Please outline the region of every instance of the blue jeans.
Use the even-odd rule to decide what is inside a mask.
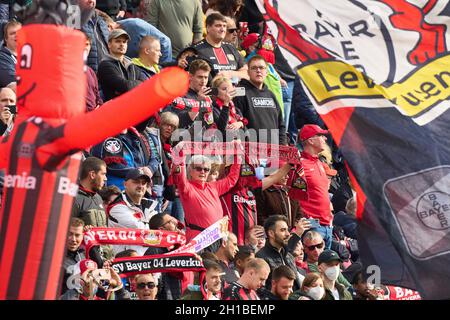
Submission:
[[[322,226],[318,227],[312,228],[309,230],[314,231],[320,233],[325,243],[325,249],[331,249],[332,238],[333,226]]]
[[[291,110],[292,97],[293,93],[294,81],[291,81],[287,82],[288,87],[281,87],[282,89],[282,94],[284,109],[284,117],[286,130],[288,129]]]

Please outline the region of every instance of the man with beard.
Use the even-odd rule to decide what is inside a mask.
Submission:
[[[279,265],[285,265],[295,272],[296,277],[293,288],[294,291],[300,289],[300,281],[296,272],[296,267],[294,259],[291,253],[288,252],[287,247],[290,236],[287,218],[281,215],[272,215],[266,220],[264,227],[268,240],[263,248],[256,253],[256,257],[264,259],[269,264],[271,272],[266,283],[266,289],[271,290],[272,281],[272,273]]]
[[[284,265],[280,265],[280,266],[276,268],[273,272],[272,277],[272,286],[271,291],[265,290],[263,294],[258,293],[262,300],[288,300],[289,296],[293,291],[292,290],[296,277],[294,272],[288,266]]]
[[[179,272],[162,272],[157,297],[158,300],[179,300],[181,296],[182,285],[181,281],[183,277],[183,273]],[[163,213],[152,216],[149,222],[149,228],[152,230],[162,230],[176,232],[183,234],[182,227],[177,219],[173,217],[167,212],[163,212]],[[167,248],[152,246],[147,249],[145,253],[146,256],[153,255],[166,254],[170,250]]]
[[[95,72],[97,72],[99,64],[108,54],[108,43],[109,31],[108,26],[95,10],[96,4],[96,0],[78,0],[78,4],[81,12],[81,30],[87,34],[92,39],[91,50],[89,53],[87,63]]]
[[[235,272],[230,266],[234,259],[238,251],[239,251],[237,242],[237,238],[235,234],[229,231],[227,238],[220,241],[220,246],[215,253],[215,254],[219,260],[219,262],[225,273],[223,279],[226,283],[230,283],[238,280],[238,277]]]
[[[227,22],[227,26],[226,35],[224,41],[229,43],[238,48],[238,36],[239,30],[236,25],[236,23],[234,19],[229,17],[225,17]]]
[[[107,219],[101,196],[97,193],[103,188],[107,179],[106,174],[106,163],[102,160],[95,157],[88,157],[82,164],[80,170],[80,178],[78,192],[72,207],[72,216],[81,219],[86,226],[99,227],[107,227]],[[107,245],[99,247],[94,247],[92,253],[94,256],[101,257],[106,260],[113,258],[112,246]],[[98,259],[96,261],[98,265],[102,266],[102,261]]]
[[[82,219],[86,225],[97,227],[107,227],[107,223],[105,211],[103,204],[103,200],[97,192],[103,188],[107,179],[106,174],[106,163],[102,160],[95,157],[89,157],[81,164],[79,187],[77,195],[72,208],[72,216]]]

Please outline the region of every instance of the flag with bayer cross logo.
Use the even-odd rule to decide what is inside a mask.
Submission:
[[[450,0],[330,0],[276,1],[262,0],[257,3],[288,62],[299,75],[306,93],[325,122],[345,157],[357,194],[359,226],[359,247],[364,265],[379,265],[382,283],[418,290],[424,299],[450,299],[450,287],[441,284],[450,282],[448,267],[450,260],[450,144],[449,140],[450,116],[450,51]]]

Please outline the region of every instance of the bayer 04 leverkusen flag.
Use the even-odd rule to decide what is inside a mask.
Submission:
[[[450,84],[450,32],[447,27],[450,23],[450,0],[303,0],[261,1],[257,3],[286,58],[299,75],[306,92],[344,154],[353,181],[357,191],[358,216],[360,220],[358,241],[363,264],[380,266],[381,282],[418,290],[425,299],[450,298],[450,279],[450,116],[449,106]]]

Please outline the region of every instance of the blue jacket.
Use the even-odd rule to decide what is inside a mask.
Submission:
[[[161,48],[161,53],[162,55],[159,63],[172,62],[172,49],[171,42],[170,38],[160,31],[155,27],[147,22],[141,19],[137,18],[130,18],[128,19],[120,20],[118,22],[124,30],[128,33],[131,38],[128,43],[128,47],[126,55],[132,58],[138,57],[139,45],[141,39],[145,36],[152,36],[160,40]]]
[[[92,68],[96,72],[97,72],[99,64],[102,58],[109,54],[108,48],[108,44],[109,30],[107,25],[101,17],[95,12],[90,20],[86,22],[82,29],[92,40],[91,49],[87,61],[88,66]],[[97,43],[100,38],[101,43]],[[101,51],[99,55],[99,50]]]
[[[10,83],[16,81],[16,72],[15,70],[16,58],[9,50],[9,49],[4,46],[3,45],[0,49],[0,88],[5,87]]]
[[[300,79],[297,75],[294,82],[293,94],[292,99],[291,110],[294,114],[295,123],[297,128],[301,129],[305,124],[316,124],[325,129],[325,125],[306,94],[300,82]]]

